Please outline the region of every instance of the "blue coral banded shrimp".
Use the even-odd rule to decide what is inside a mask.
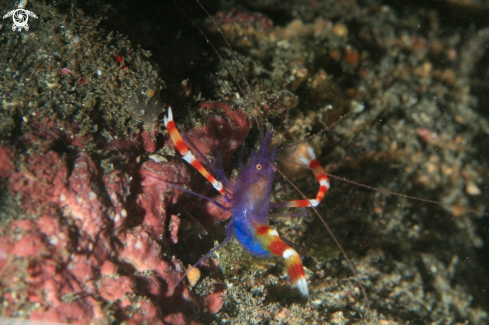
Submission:
[[[296,207],[315,207],[321,202],[329,188],[329,179],[309,147],[310,158],[300,157],[303,162],[313,171],[320,185],[316,198],[310,200],[306,199],[275,203],[271,202],[275,169],[274,164],[276,149],[272,144],[273,129],[269,128],[262,136],[260,148],[256,151],[252,150],[248,164],[243,165],[240,161],[240,168],[234,181],[227,179],[223,170],[217,172],[218,180],[207,171],[191,152],[180,134],[173,120],[171,106],[168,110],[168,116],[164,118],[165,125],[175,146],[184,159],[198,171],[223,195],[228,206],[223,206],[212,199],[208,199],[219,207],[232,213],[232,217],[227,227],[227,235],[224,241],[200,260],[196,266],[228,242],[234,237],[244,248],[255,256],[264,257],[278,256],[284,259],[288,276],[304,297],[308,297],[309,292],[301,259],[298,253],[281,239],[277,231],[268,225],[269,208]]]

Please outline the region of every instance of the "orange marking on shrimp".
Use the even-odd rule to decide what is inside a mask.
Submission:
[[[179,132],[173,120],[173,116],[172,111],[170,106],[168,109],[168,116],[164,118],[164,123],[169,132],[171,138],[177,149],[182,156],[184,160],[190,164],[213,185],[214,188],[222,194],[226,194],[223,184],[213,177],[195,157],[189,150]]]

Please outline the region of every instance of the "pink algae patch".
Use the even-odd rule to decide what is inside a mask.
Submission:
[[[178,214],[182,209],[201,212],[198,217],[202,224],[207,225],[229,218],[229,214],[217,210],[169,185],[173,183],[221,200],[211,186],[179,157],[168,157],[163,161],[147,160],[141,163],[135,161],[140,153],[156,151],[166,141],[149,132],[111,143],[106,143],[95,135],[78,137],[75,126],[65,125],[61,128],[50,121],[42,120],[33,132],[25,134],[18,140],[28,146],[36,146],[39,150],[21,151],[11,147],[0,147],[0,179],[22,205],[22,209],[32,219],[11,221],[8,229],[0,238],[0,299],[9,303],[3,310],[3,316],[16,316],[20,310],[32,320],[81,324],[111,318],[131,324],[197,324],[185,315],[191,310],[214,314],[223,306],[224,286],[217,286],[214,292],[205,296],[198,296],[182,282],[173,293],[168,290],[177,284],[185,269],[178,259],[168,259],[164,254],[170,245],[180,245],[179,230],[182,222]],[[185,134],[205,156],[213,156],[214,144],[222,154],[225,168],[229,168],[231,157],[246,136],[251,125],[247,115],[220,103],[207,103],[202,106],[218,113],[210,116],[207,126],[194,129]],[[132,161],[125,170],[104,171],[97,160],[85,151],[88,142],[95,143],[103,150],[115,150],[126,159]],[[77,150],[71,161],[64,155],[52,150],[54,141],[65,141]],[[216,265],[210,265],[214,277],[218,273]]]
[[[39,233],[33,233],[26,236],[20,240],[16,242],[13,248],[10,253],[19,257],[24,257],[36,255],[46,248],[46,246],[43,241],[43,239]]]

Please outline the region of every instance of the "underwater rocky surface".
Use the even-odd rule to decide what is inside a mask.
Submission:
[[[487,323],[489,284],[487,204],[489,195],[487,85],[489,30],[485,18],[489,12],[489,3],[472,1],[413,2],[401,5],[394,1],[258,1],[202,2],[230,43],[242,67],[242,75],[211,20],[193,0],[178,2],[218,50],[221,60],[201,34],[173,3],[108,1],[70,2],[29,2],[27,8],[40,17],[29,21],[30,31],[11,31],[11,21],[3,20],[0,29],[0,90],[3,98],[0,113],[0,316],[71,323],[189,324],[194,323],[268,324],[415,323]],[[444,206],[387,194],[337,180],[318,209],[352,260],[368,295],[368,305],[350,269],[317,217],[271,219],[282,236],[304,248],[304,263],[311,293],[308,301],[301,298],[286,276],[280,260],[250,257],[237,243],[230,243],[199,268],[201,273],[193,287],[184,282],[170,292],[187,267],[224,238],[227,215],[206,202],[168,185],[173,182],[204,195],[219,198],[210,185],[176,154],[159,119],[168,105],[172,105],[177,125],[213,163],[217,148],[231,177],[238,167],[235,151],[244,142],[244,160],[259,140],[254,117],[259,116],[276,129],[276,142],[281,148],[307,138],[328,173],[373,187],[448,204]],[[281,151],[276,163],[308,196],[314,196],[318,186],[310,172],[292,163],[304,146],[299,145]],[[277,202],[301,197],[298,193],[289,188],[276,196]],[[18,2],[3,2],[1,9],[9,12]]]

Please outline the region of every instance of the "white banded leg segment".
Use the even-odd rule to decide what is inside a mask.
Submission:
[[[300,161],[304,163],[313,173],[320,185],[317,195],[315,199],[305,200],[297,200],[286,202],[272,204],[273,208],[284,207],[314,207],[318,206],[326,194],[330,187],[329,179],[321,165],[317,159],[312,149],[309,146],[307,147],[310,158],[303,156],[299,157]]]
[[[190,151],[183,140],[173,120],[173,116],[172,111],[170,106],[168,109],[168,117],[164,118],[165,127],[166,127],[175,146],[179,152],[183,157],[183,159],[191,165],[201,174],[212,184],[214,188],[222,194],[225,194],[225,190],[222,183],[220,182],[211,175],[195,157]]]
[[[294,284],[298,289],[304,297],[307,297],[309,293],[307,284],[303,268],[299,254],[292,248],[288,248],[283,252],[283,256],[288,274]]]
[[[255,228],[257,238],[261,243],[262,247],[267,250],[272,254],[284,258],[285,267],[290,278],[293,284],[297,286],[297,287],[304,297],[308,297],[308,293],[307,283],[305,279],[304,271],[301,259],[297,252],[292,248],[283,242],[276,230],[267,225],[260,225]]]

